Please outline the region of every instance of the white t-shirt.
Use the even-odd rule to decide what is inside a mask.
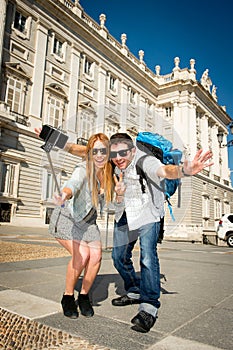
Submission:
[[[139,179],[139,175],[137,174],[136,165],[138,159],[145,155],[145,153],[136,148],[136,153],[134,159],[130,164],[123,172],[123,180],[126,185],[126,189],[124,197],[124,208],[122,204],[116,211],[115,220],[118,222],[123,213],[124,209],[126,212],[128,225],[130,230],[135,230],[142,226],[150,223],[157,222],[164,216],[164,193],[153,186],[153,193],[154,201],[144,178],[143,182],[145,186],[145,193],[143,193]],[[160,187],[161,178],[156,175],[157,171],[163,164],[154,156],[146,156],[142,165],[144,173]],[[117,175],[120,171],[117,167],[115,171]]]

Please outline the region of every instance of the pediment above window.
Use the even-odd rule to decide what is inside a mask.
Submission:
[[[79,103],[79,107],[83,110],[85,110],[95,115],[96,115],[96,112],[93,106],[90,101],[83,101]]]
[[[111,115],[106,116],[106,121],[109,121],[110,123],[115,125],[118,126],[120,125],[119,122],[118,118],[114,115],[113,115],[109,114]]]
[[[138,129],[134,126],[132,127],[127,128],[127,132],[129,132],[132,136],[136,136],[138,133]]]
[[[6,62],[5,65],[5,69],[12,74],[14,74],[26,80],[30,80],[31,78],[28,71],[24,68],[23,68],[19,62]]]
[[[62,87],[60,85],[56,84],[51,84],[46,86],[46,90],[50,91],[49,92],[54,94],[67,101],[68,99],[66,93]]]

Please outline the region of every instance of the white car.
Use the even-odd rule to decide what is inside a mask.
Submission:
[[[233,247],[233,213],[229,213],[231,214],[226,214],[222,216],[221,220],[219,222],[217,229],[218,238],[222,240],[226,241],[229,247]]]

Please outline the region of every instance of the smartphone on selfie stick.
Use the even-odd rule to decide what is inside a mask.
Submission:
[[[56,147],[62,149],[63,149],[68,140],[68,136],[63,132],[59,129],[58,129],[46,124],[47,125],[43,125],[41,132],[39,136],[39,137],[46,142],[40,147],[46,152],[51,169],[52,173],[55,183],[55,185],[59,194],[61,193],[59,184],[58,183],[54,169],[51,158],[50,153],[51,150]]]

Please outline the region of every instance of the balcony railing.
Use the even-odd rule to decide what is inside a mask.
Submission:
[[[5,118],[20,124],[28,127],[29,125],[30,127],[29,118],[29,117],[13,111],[11,110],[9,105],[6,103],[2,101],[0,101],[0,115],[2,112],[2,116],[6,117]]]

